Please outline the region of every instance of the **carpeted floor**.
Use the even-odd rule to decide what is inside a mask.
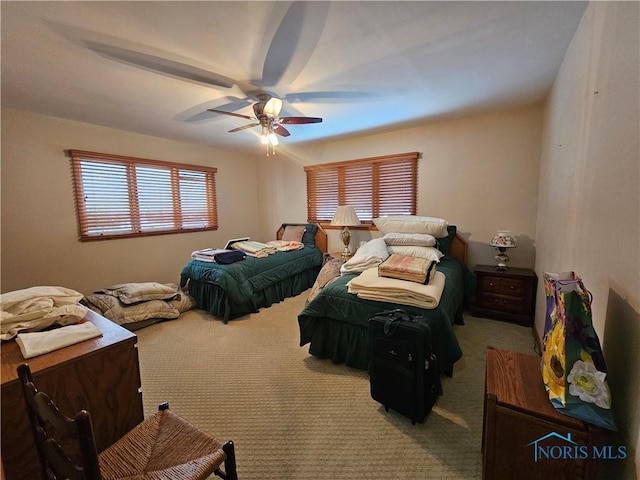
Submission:
[[[455,365],[453,378],[443,377],[444,393],[423,424],[412,425],[410,420],[393,412],[388,412],[370,397],[368,373],[309,356],[307,346],[299,347],[298,313],[302,310],[306,297],[304,293],[257,313],[231,321],[226,325],[198,310],[188,312],[176,320],[151,326],[137,331],[145,415],[151,415],[161,401],[167,400],[174,411],[222,440],[231,439],[235,442],[239,477],[244,480],[291,479],[299,480],[350,479],[356,480],[393,479],[481,479],[481,445],[485,356],[485,348],[489,345],[533,354],[534,341],[530,329],[507,323],[465,315],[466,325],[454,327],[463,351],[463,358]]]

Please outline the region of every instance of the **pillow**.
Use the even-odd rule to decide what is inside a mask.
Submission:
[[[308,224],[307,223],[305,232],[303,236],[302,242],[306,245],[315,246],[315,236],[317,231],[318,225],[316,224]]]
[[[145,283],[130,283],[114,285],[94,292],[110,295],[116,297],[123,303],[128,305],[151,300],[171,300],[181,295],[176,290],[169,286],[154,282],[147,282]]]
[[[284,241],[293,241],[302,242],[302,239],[305,232],[306,228],[305,226],[291,225],[287,225],[285,228],[282,239]]]
[[[440,218],[419,216],[403,215],[392,215],[377,218],[372,221],[383,235],[391,232],[404,233],[413,233],[430,234],[437,238],[447,237],[447,228],[448,224],[446,220]]]
[[[417,246],[393,246],[389,245],[387,248],[389,254],[397,254],[414,257],[422,258],[433,261],[438,262],[445,255],[437,249],[433,247]]]
[[[436,245],[436,238],[432,235],[428,234],[406,233],[398,233],[392,232],[384,235],[383,237],[387,245],[405,245],[428,246],[432,247]]]

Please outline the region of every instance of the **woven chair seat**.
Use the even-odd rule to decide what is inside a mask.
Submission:
[[[203,432],[169,410],[161,410],[135,427],[122,438],[99,454],[100,472],[104,480],[157,480],[164,479],[179,480],[206,479],[224,462],[226,455],[219,440]]]

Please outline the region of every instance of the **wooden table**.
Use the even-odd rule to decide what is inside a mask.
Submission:
[[[33,480],[39,478],[37,455],[24,404],[24,400],[16,369],[22,363],[29,363],[36,387],[50,395],[64,415],[72,416],[83,408],[91,413],[98,451],[102,451],[143,420],[143,410],[136,335],[90,310],[87,316],[103,333],[102,337],[95,338],[26,360],[22,356],[19,346],[12,340],[1,345],[1,456],[6,480]]]
[[[581,455],[602,440],[602,431],[598,428],[572,417],[560,414],[552,405],[549,400],[543,383],[539,357],[489,347],[486,352],[486,379],[482,449],[483,453],[483,480],[533,480],[548,479],[559,480],[594,479],[596,474],[596,462],[591,455]],[[536,449],[538,444],[545,448],[570,448],[570,452],[579,452],[578,458],[536,458]]]

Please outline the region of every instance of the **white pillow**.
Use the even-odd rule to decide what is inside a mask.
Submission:
[[[417,246],[412,246],[388,245],[387,248],[389,254],[397,254],[414,257],[427,259],[428,260],[438,262],[445,255],[435,247]]]
[[[442,238],[448,236],[447,227],[449,223],[445,220],[440,218],[419,216],[403,215],[391,215],[377,218],[372,221],[383,235],[391,232],[404,233],[413,233],[430,234],[437,238]]]
[[[428,246],[432,247],[436,245],[436,238],[432,235],[428,234],[410,233],[400,233],[392,232],[384,235],[383,237],[387,245],[405,245]]]

